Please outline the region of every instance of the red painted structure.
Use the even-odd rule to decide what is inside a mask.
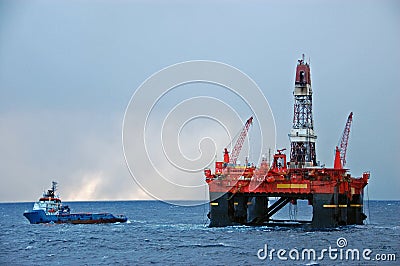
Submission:
[[[343,169],[345,162],[345,157],[352,118],[352,112],[346,124],[341,143],[341,150],[337,149],[333,168],[328,168],[315,165],[315,152],[308,157],[308,161],[303,158],[299,163],[292,157],[289,163],[284,153],[285,149],[279,150],[274,156],[271,165],[263,159],[259,168],[248,164],[241,166],[235,163],[252,120],[252,117],[246,122],[234,151],[234,160],[229,160],[229,152],[225,148],[224,155],[224,161],[215,162],[215,170],[214,175],[209,168],[204,171],[209,188],[210,196],[210,226],[224,226],[236,224],[270,224],[273,215],[288,203],[295,204],[298,199],[308,200],[309,204],[313,206],[313,216],[312,221],[307,221],[315,228],[335,227],[339,225],[362,224],[366,217],[363,212],[363,191],[368,182],[370,172],[364,172],[361,177],[352,177],[347,169]],[[305,84],[311,85],[309,64],[304,64],[304,60],[299,60],[299,64],[296,69],[296,90]],[[293,132],[310,132],[312,138],[317,139],[313,132],[311,116],[311,123],[301,127],[294,126],[291,137],[296,141],[297,145],[303,145],[301,138],[295,138],[299,136]],[[268,206],[269,197],[281,197],[278,201]],[[292,142],[290,155],[294,154],[293,149],[299,147],[294,147]],[[314,143],[307,148],[315,148]],[[311,90],[311,86],[306,88]],[[311,113],[311,109],[306,111]]]
[[[324,168],[295,168],[289,169],[285,167],[279,167],[274,163],[265,176],[255,176],[254,174],[258,169],[254,167],[230,167],[220,168],[216,166],[216,172],[221,173],[213,176],[210,169],[206,169],[206,180],[209,186],[209,190],[213,192],[250,193],[266,193],[277,194],[282,193],[293,194],[302,193],[306,194],[323,193],[333,193],[336,186],[340,194],[346,194],[350,201],[355,194],[361,194],[363,189],[368,182],[369,174],[368,172],[363,173],[362,177],[358,178],[351,177],[347,172],[347,169]],[[250,189],[249,185],[253,178],[262,183],[255,189]],[[273,160],[281,158],[286,161],[286,154],[276,154]]]

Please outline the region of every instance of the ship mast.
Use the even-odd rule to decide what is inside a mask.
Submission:
[[[48,190],[48,194],[47,196],[51,198],[54,198],[55,197],[55,193],[57,189],[57,184],[59,184],[55,181],[52,181],[52,185],[51,189]]]

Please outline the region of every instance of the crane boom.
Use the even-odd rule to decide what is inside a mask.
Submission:
[[[245,139],[247,135],[248,131],[249,128],[252,123],[253,117],[250,117],[246,122],[243,128],[235,145],[231,154],[230,158],[229,163],[234,164],[236,164],[237,159],[240,153]]]
[[[348,117],[341,139],[339,151],[340,151],[340,158],[342,167],[344,167],[346,163],[346,154],[348,143],[348,142],[352,120],[353,113],[351,112]]]

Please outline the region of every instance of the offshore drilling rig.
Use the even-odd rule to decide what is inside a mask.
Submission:
[[[252,117],[247,120],[231,153],[225,147],[223,161],[216,161],[214,174],[209,168],[204,170],[210,193],[210,227],[217,227],[235,225],[298,225],[309,224],[313,228],[329,228],[343,225],[362,224],[366,217],[363,211],[363,197],[364,187],[368,184],[369,172],[364,172],[362,176],[357,178],[350,175],[348,169],[344,168],[346,163],[346,153],[353,113],[350,113],[340,142],[340,146],[335,149],[334,168],[325,168],[317,164],[315,146],[317,137],[314,132],[312,109],[312,94],[310,68],[310,64],[304,61],[304,56],[297,62],[294,92],[294,111],[293,124],[289,137],[291,145],[289,162],[284,153],[285,149],[278,150],[270,163],[264,157],[259,167],[247,163],[243,166],[236,164],[240,152],[253,119]],[[288,204],[296,205],[298,200],[308,200],[308,204],[312,206],[313,211],[312,220],[308,221],[274,219],[272,216]],[[269,197],[279,197],[273,204],[269,204]]]

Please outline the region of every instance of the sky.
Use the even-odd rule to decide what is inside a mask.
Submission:
[[[399,123],[400,45],[400,2],[387,0],[367,1],[220,1],[118,1],[104,0],[42,1],[0,0],[0,202],[33,201],[56,179],[59,183],[59,191],[64,201],[83,200],[129,200],[152,199],[133,179],[125,162],[122,144],[122,127],[125,111],[133,94],[144,81],[158,71],[171,65],[191,60],[211,60],[230,65],[245,73],[256,82],[267,99],[275,120],[276,132],[276,148],[290,148],[288,134],[292,125],[294,74],[297,61],[303,53],[311,60],[314,126],[317,137],[317,159],[328,167],[333,165],[334,150],[343,131],[348,114],[352,111],[354,115],[347,155],[347,166],[354,176],[361,176],[364,171],[372,172],[366,195],[373,200],[399,200],[400,181],[397,164],[400,159]],[[155,109],[155,116],[162,117],[185,97],[211,96],[225,102],[245,121],[249,113],[242,100],[214,85],[190,84],[187,90],[181,93],[171,91]],[[194,156],[198,153],[198,138],[194,144],[190,137],[193,132],[200,132],[196,138],[213,131],[218,142],[216,155],[222,160],[220,148],[230,141],[221,128],[212,123],[202,123],[187,128],[188,133],[183,134],[181,146]],[[200,184],[205,184],[203,174],[199,172],[190,177]],[[175,195],[178,200],[191,196]],[[242,125],[236,121],[235,128],[240,129]],[[191,195],[198,199],[202,195]],[[249,100],[253,95],[245,95]]]

